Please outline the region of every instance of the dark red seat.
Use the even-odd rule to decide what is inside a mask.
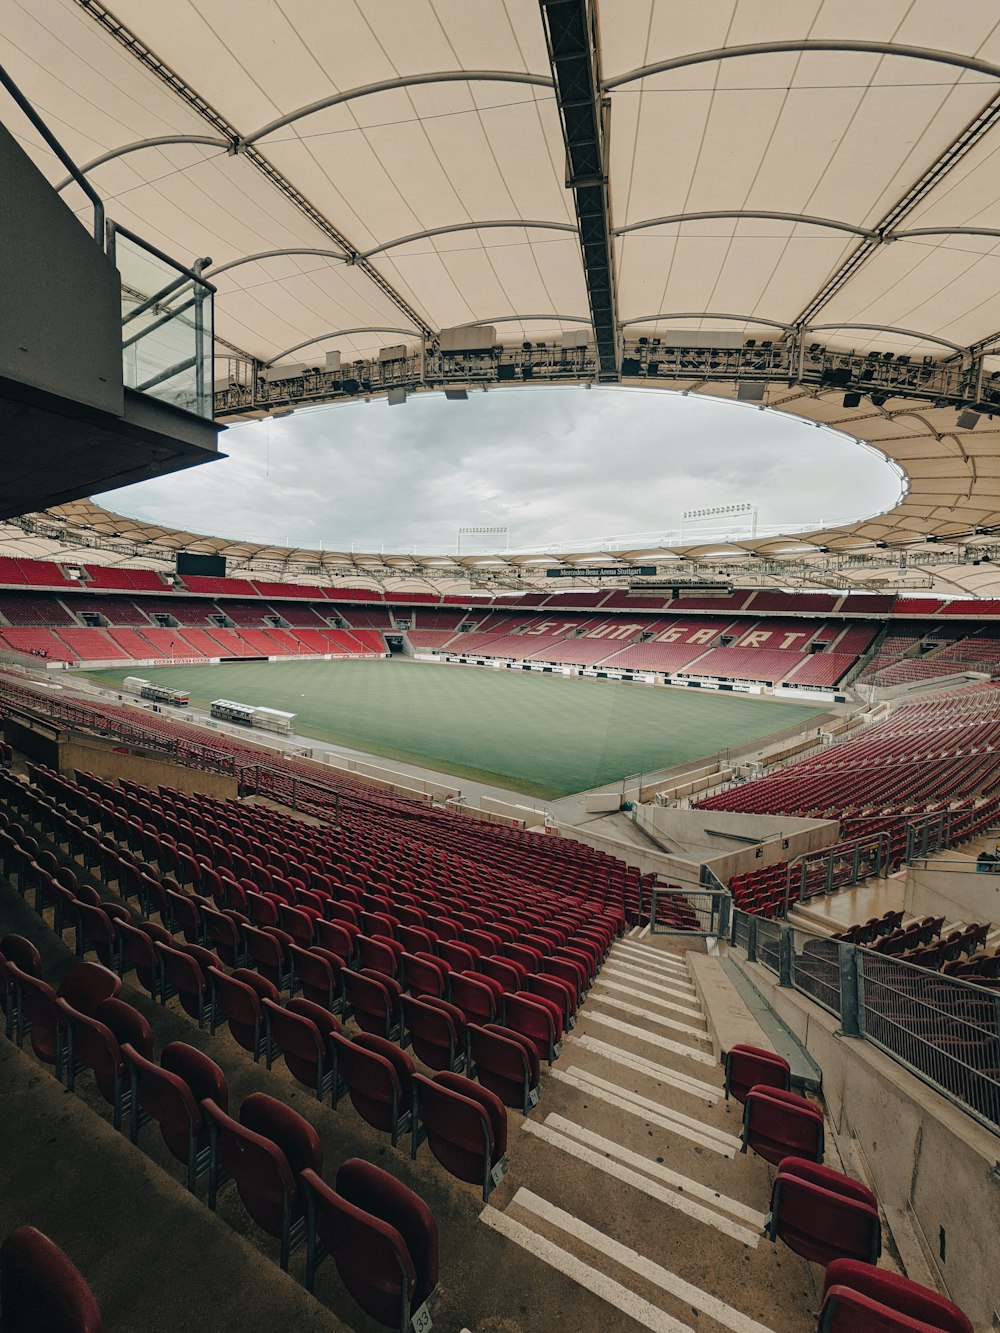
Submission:
[[[562,1033],[562,1014],[557,1005],[540,996],[525,992],[505,996],[505,1026],[530,1040],[540,1058],[552,1064],[559,1052]]]
[[[56,1244],[34,1227],[24,1226],[11,1233],[0,1247],[0,1305],[3,1315],[3,1333],[102,1333],[103,1326],[99,1307],[85,1279]]]
[[[411,1132],[411,1157],[415,1158],[420,1145],[426,1138],[436,1159],[456,1178],[481,1186],[484,1203],[506,1173],[507,1114],[501,1100],[487,1089],[458,1074],[440,1072],[432,1080],[416,1073],[413,1079],[413,1122]]]
[[[221,966],[221,960],[208,950],[196,945],[184,944],[171,946],[156,940],[154,947],[162,961],[164,988],[160,998],[165,1004],[168,992],[176,994],[185,1011],[203,1028],[212,1015],[212,982],[208,968]]]
[[[359,933],[356,925],[343,921],[316,919],[315,924],[315,944],[335,954],[343,960],[345,966],[353,962],[356,954],[356,943]]]
[[[286,1271],[290,1255],[306,1236],[304,1193],[298,1180],[301,1172],[308,1169],[322,1174],[323,1147],[315,1130],[304,1118],[283,1103],[261,1092],[249,1093],[241,1105],[239,1123],[226,1115],[211,1098],[203,1101],[200,1107],[209,1124],[211,1152],[208,1205],[214,1211],[219,1186],[227,1179],[232,1179],[250,1216],[265,1232],[280,1239],[280,1265]]]
[[[439,1257],[438,1228],[427,1205],[413,1191],[371,1163],[351,1157],[338,1170],[335,1191],[313,1171],[303,1172],[309,1215],[306,1288],[314,1290],[316,1268],[326,1254],[332,1255],[343,1283],[364,1312],[378,1322],[401,1333],[429,1326],[429,1318],[420,1318],[437,1286]]]
[[[122,946],[120,965],[124,971],[127,964],[131,964],[140,985],[155,999],[161,997],[163,987],[162,962],[154,947],[156,940],[173,946],[173,938],[165,927],[153,922],[140,922],[134,925],[119,921],[117,927]]]
[[[241,1047],[251,1053],[256,1062],[266,1054],[270,1061],[270,1052],[267,1040],[267,1027],[262,1003],[266,1000],[279,1001],[278,988],[265,977],[250,969],[237,969],[231,976],[215,966],[207,968],[212,990],[210,1032],[215,1035],[220,1020],[228,1022],[230,1033]]]
[[[243,928],[248,919],[238,912],[227,909],[219,909],[206,905],[201,908],[202,920],[205,928],[208,946],[214,949],[226,966],[232,969],[245,966],[247,961],[247,948]]]
[[[300,988],[304,997],[333,1013],[341,1013],[343,1006],[343,985],[341,977],[345,965],[342,958],[327,949],[316,946],[307,949],[298,945],[291,945],[289,951],[294,977],[294,988]]]
[[[525,985],[528,973],[524,965],[495,955],[484,955],[480,960],[480,968],[483,975],[498,982],[505,993],[514,993],[521,990]]]
[[[430,996],[441,999],[446,996],[450,967],[443,959],[423,953],[412,954],[404,951],[401,956],[401,980],[403,987],[415,996]]]
[[[32,1048],[39,1059],[54,1066],[57,1079],[62,1077],[64,1058],[64,1030],[58,995],[45,981],[24,972],[13,962],[7,962],[5,968],[7,977],[14,987],[15,1022],[14,1035],[18,1046],[22,1046],[24,1036],[30,1033]]]
[[[224,1112],[228,1112],[228,1090],[222,1070],[206,1055],[186,1043],[174,1042],[164,1047],[159,1066],[126,1044],[121,1049],[131,1073],[135,1095],[132,1102],[131,1139],[136,1143],[140,1127],[151,1121],[158,1122],[164,1142],[173,1155],[187,1167],[187,1188],[195,1193],[198,1179],[208,1171],[210,1163],[209,1129],[201,1110],[201,1102],[209,1098]]]
[[[430,996],[404,995],[402,999],[404,1025],[409,1032],[413,1051],[422,1062],[435,1070],[459,1071],[465,1064],[465,1021],[461,1010],[446,1001]]]
[[[263,999],[263,1006],[268,1028],[268,1067],[271,1067],[274,1050],[281,1053],[289,1070],[298,1081],[312,1090],[320,1101],[332,1093],[337,1061],[330,1038],[341,1031],[339,1021],[327,1010],[308,999],[298,998],[290,1000],[284,1008],[278,1003],[276,995],[273,999]]]
[[[767,1224],[767,1233],[772,1242],[778,1236],[796,1253],[813,1262],[825,1265],[836,1258],[849,1258],[875,1265],[881,1251],[881,1231],[877,1200],[865,1186],[849,1177],[811,1161],[786,1156],[781,1162],[772,1188],[771,1209]]]
[[[290,948],[296,941],[275,926],[261,927],[247,924],[243,927],[249,954],[253,960],[257,971],[280,990],[290,992],[293,981]]]
[[[823,1299],[818,1326],[819,1333],[974,1333],[972,1322],[957,1306],[937,1293],[907,1278],[853,1260],[835,1259],[827,1267],[824,1280]]]
[[[470,1025],[468,1029],[469,1074],[495,1095],[508,1107],[519,1110],[525,1115],[537,1104],[540,1094],[539,1058],[533,1042],[510,1029],[491,1024],[486,1026]]]
[[[385,973],[365,969],[359,972],[344,971],[342,975],[345,997],[358,1025],[364,1031],[389,1039],[399,1039],[401,1035],[400,996],[402,992],[399,983]]]
[[[80,962],[72,967],[58,988],[58,995],[79,1012],[94,1016],[98,1006],[103,1000],[117,996],[121,987],[121,978],[108,968],[98,963]]]
[[[736,1044],[727,1052],[725,1062],[725,1096],[728,1101],[730,1094],[743,1104],[751,1087],[762,1085],[786,1091],[790,1091],[790,1064],[776,1053],[747,1045]]]
[[[2,997],[6,1019],[6,1034],[8,1038],[13,1035],[16,1023],[17,1005],[17,988],[12,975],[4,970],[4,961],[15,964],[26,975],[38,977],[41,971],[41,959],[38,951],[32,943],[19,934],[9,934],[0,941],[0,997]]]
[[[776,1166],[786,1157],[799,1157],[821,1163],[824,1153],[824,1125],[822,1111],[812,1103],[796,1094],[758,1085],[746,1094],[742,1130],[742,1153],[750,1148]]]
[[[550,974],[538,973],[526,976],[524,990],[529,994],[549,1001],[559,1006],[564,1031],[575,1026],[576,990],[570,983]]]
[[[464,972],[452,972],[449,977],[449,997],[451,1002],[463,1012],[467,1023],[487,1024],[496,1021],[500,1015],[503,1001],[502,987],[495,981],[480,974]]]
[[[413,1065],[408,1055],[392,1042],[373,1034],[362,1032],[352,1041],[336,1033],[330,1036],[337,1060],[334,1106],[345,1087],[355,1108],[364,1119],[375,1128],[390,1133],[393,1147],[397,1145],[399,1137],[410,1125],[411,1087],[414,1074]]]
[[[151,1059],[153,1042],[150,1026],[143,1016],[131,1006],[115,998],[110,998],[98,1004],[95,1018],[79,1013],[63,1000],[58,1000],[66,1036],[66,1087],[73,1092],[76,1076],[85,1070],[92,1070],[98,1088],[105,1100],[113,1109],[113,1121],[116,1131],[121,1129],[124,1115],[131,1112],[132,1086],[121,1048],[123,1044],[129,1044],[143,1056]]]
[[[360,970],[379,972],[395,979],[399,974],[401,957],[404,951],[402,945],[394,939],[384,935],[370,936],[362,934],[356,940]]]

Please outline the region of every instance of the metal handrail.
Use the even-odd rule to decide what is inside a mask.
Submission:
[[[189,280],[215,293],[218,289],[197,271],[187,267],[123,225],[110,219],[107,224],[109,251],[113,254],[115,239],[119,234],[145,250]],[[203,263],[210,264],[211,260],[206,258]]]
[[[92,203],[94,211],[93,231],[94,239],[103,250],[105,242],[105,211],[102,199],[15,83],[4,67],[0,65],[0,83],[70,174],[72,178]]]
[[[979,1069],[972,1061],[973,1049],[994,1046],[1000,1061],[1000,992],[957,977],[933,971],[869,948],[737,910],[733,911],[730,945],[745,951],[749,962],[759,962],[777,976],[779,986],[792,988],[840,1018],[843,1035],[865,1039],[996,1134],[1000,1135],[1000,1063]],[[892,997],[892,1004],[881,1004],[875,993],[880,989]],[[796,942],[805,942],[797,954]],[[874,976],[880,968],[887,976]]]

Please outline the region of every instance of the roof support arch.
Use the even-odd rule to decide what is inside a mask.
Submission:
[[[510,228],[563,231],[577,234],[576,224],[565,222],[517,219],[502,219],[488,221],[459,223],[429,229],[404,236],[381,244],[357,256],[360,259],[366,259],[412,242],[465,231],[473,231]]]
[[[91,160],[79,168],[80,173],[85,176],[103,164],[149,148],[190,144],[211,146],[233,151],[234,141],[214,136],[179,134],[176,135],[157,136],[129,143],[108,151]],[[54,186],[57,193],[68,187],[75,179],[70,174]]]
[[[207,269],[202,276],[215,276],[246,264],[273,258],[307,255],[329,258],[347,263],[349,259],[348,254],[341,250],[299,247],[287,247],[256,253],[238,258]]]
[[[1000,81],[1000,64],[938,49],[886,42],[838,38],[825,39],[801,39],[745,44],[687,53],[673,58],[637,68],[603,81],[602,88],[607,92],[652,76],[701,64],[760,55],[825,51],[835,53],[856,52],[926,61],[980,73]]]
[[[733,219],[738,220],[749,219],[782,221],[837,230],[864,237],[875,237],[876,233],[847,222],[795,213],[764,210],[736,210],[718,210],[682,213],[642,221],[613,229],[612,236],[622,236],[642,230],[665,225],[681,224],[692,221]]]
[[[274,120],[238,140],[237,146],[240,150],[257,142],[277,130],[326,109],[379,93],[424,85],[451,82],[487,82],[524,84],[552,89],[552,79],[548,76],[518,71],[460,70],[446,70],[405,76],[373,83],[340,92],[301,107]]]
[[[307,347],[332,339],[370,333],[387,333],[401,335],[420,339],[421,335],[417,329],[406,329],[377,326],[365,326],[331,331],[309,338],[289,347],[284,349],[269,360],[263,363],[265,368],[269,368],[283,357]]]
[[[714,319],[752,324],[775,328],[787,332],[793,329],[794,325],[750,314],[739,314],[708,311],[698,312],[664,312],[631,318],[620,323],[621,328],[636,324],[651,323],[668,320],[705,319]]]
[[[969,350],[960,345],[938,336],[911,329],[877,324],[844,322],[810,324],[802,327],[803,334],[824,331],[841,329],[893,333],[911,337],[918,340],[939,345],[963,355]]]

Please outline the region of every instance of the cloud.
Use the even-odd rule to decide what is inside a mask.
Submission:
[[[647,540],[680,528],[684,510],[748,502],[757,505],[760,528],[830,523],[885,509],[899,497],[899,478],[881,457],[832,432],[784,415],[714,400],[655,391],[532,388],[475,394],[465,403],[447,403],[440,394],[419,395],[392,409],[383,401],[304,410],[288,418],[232,428],[219,440],[227,458],[203,467],[95,497],[109,508],[131,516],[213,535],[329,549],[452,551],[459,526],[510,526],[510,546],[578,546],[641,533]],[[489,549],[492,542],[465,540],[463,550]]]

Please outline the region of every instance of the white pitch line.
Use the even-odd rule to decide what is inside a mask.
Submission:
[[[687,1092],[713,1104],[719,1101],[722,1096],[721,1087],[711,1085],[673,1068],[664,1066],[584,1034],[574,1034],[569,1040],[595,1052],[613,1062],[657,1081]]]
[[[611,1160],[588,1147],[542,1124],[525,1120],[523,1127],[525,1131],[623,1183],[641,1192],[687,1217],[705,1224],[752,1249],[757,1248],[759,1237],[754,1231],[700,1204],[680,1193],[669,1190],[647,1176],[639,1174],[620,1162]]]
[[[622,1285],[506,1214],[488,1206],[479,1214],[481,1221],[551,1267],[622,1312],[653,1333],[692,1333],[691,1326],[682,1323]]]
[[[565,1073],[584,1085],[584,1091],[602,1092],[626,1109],[637,1110],[644,1114],[653,1115],[683,1127],[698,1135],[699,1140],[709,1145],[720,1145],[726,1149],[728,1155],[734,1155],[741,1147],[741,1139],[700,1119],[686,1115],[632,1090],[624,1088],[578,1067],[571,1065]],[[552,1076],[556,1076],[558,1071],[554,1068],[550,1071]]]
[[[554,1113],[547,1116],[544,1123],[556,1130],[575,1138],[608,1156],[615,1157],[629,1165],[685,1193],[737,1218],[762,1231],[766,1221],[766,1215],[666,1167],[561,1116]]]
[[[647,1124],[655,1124],[658,1128],[686,1139],[700,1147],[715,1152],[731,1160],[736,1156],[735,1151],[728,1148],[720,1141],[688,1127],[680,1117],[669,1117],[663,1113],[654,1111],[615,1092],[608,1092],[587,1078],[579,1076],[582,1071],[559,1071],[552,1069],[551,1076],[558,1076],[559,1080],[583,1093],[589,1098],[607,1102],[619,1111],[638,1116]]]
[[[665,979],[649,979],[651,975],[620,961],[610,960],[602,969],[600,974],[602,978],[608,976],[619,977],[634,984],[641,984],[649,990],[668,995],[693,1005],[698,1005],[697,994],[693,987],[685,989],[680,983],[672,984],[665,984]],[[695,1012],[701,1013],[700,1009]]]
[[[538,1196],[522,1186],[513,1197],[513,1203],[572,1236],[577,1240],[660,1288],[735,1333],[773,1333],[770,1329],[726,1303],[651,1261],[642,1255]]]
[[[612,980],[608,980],[603,972],[597,979],[597,983],[609,989],[637,998],[641,998],[651,1005],[690,1017],[705,1021],[700,1011],[690,1009],[670,1001],[659,999],[648,993]]]
[[[714,1068],[716,1064],[714,1056],[659,1035],[600,1013],[590,1012],[582,1012],[579,1017],[587,1021],[611,1028],[625,1035],[700,1063]]]
[[[659,1027],[663,1027],[705,1042],[710,1040],[707,1031],[698,1029],[691,1026],[655,1013],[655,1012],[629,1003],[611,996],[596,994],[591,996],[592,1003],[600,1003],[635,1017],[645,1019]]]

